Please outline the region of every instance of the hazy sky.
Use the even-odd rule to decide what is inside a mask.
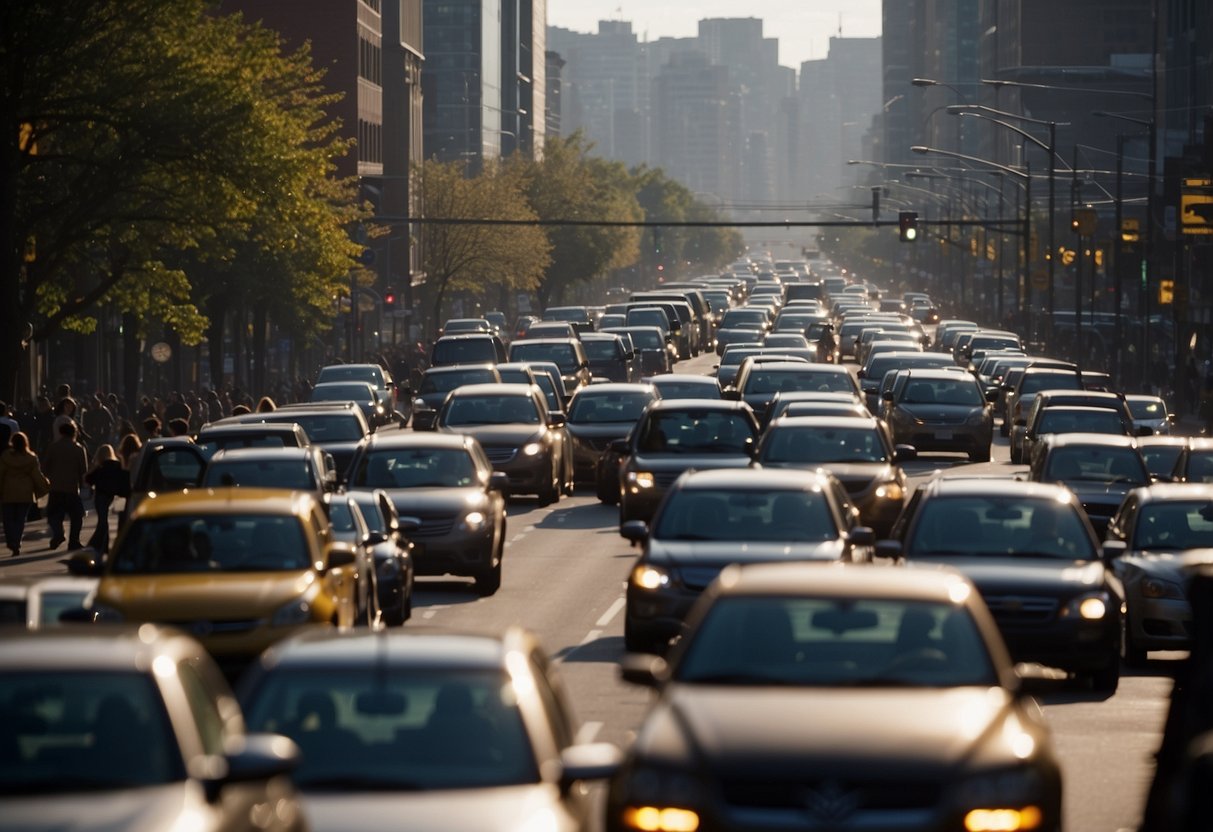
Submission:
[[[764,35],[780,39],[780,64],[798,68],[802,61],[827,57],[829,38],[838,34],[840,19],[843,37],[869,37],[879,35],[881,28],[881,0],[750,0],[740,3],[735,0],[547,0],[548,24],[585,32],[597,32],[597,21],[603,19],[630,20],[637,34],[651,40],[663,36],[695,36],[699,19],[714,17],[756,17],[764,19]]]

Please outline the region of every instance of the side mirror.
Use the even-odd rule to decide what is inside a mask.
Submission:
[[[889,539],[876,542],[874,548],[874,556],[879,558],[890,559],[896,559],[900,557],[902,550],[902,546],[900,541]]]
[[[630,520],[623,523],[620,527],[620,532],[621,536],[633,543],[640,544],[645,542],[649,536],[649,527],[644,521],[636,520]]]
[[[201,760],[202,772],[192,772],[202,780],[206,797],[209,802],[214,803],[220,799],[220,793],[225,785],[262,781],[289,774],[299,765],[301,754],[298,747],[289,737],[273,734],[250,734],[241,739],[220,758],[212,755]]]
[[[885,391],[881,392],[880,396],[883,401],[893,402],[893,393],[890,389]]]
[[[863,369],[859,369],[856,373],[856,377],[859,379],[864,379],[867,377],[865,372]]]
[[[415,532],[422,527],[422,520],[414,516],[400,516],[398,519],[398,527],[401,533],[410,534]]]
[[[324,564],[324,568],[318,571],[326,571],[351,565],[356,561],[356,551],[352,545],[344,542],[335,542],[329,546]]]
[[[366,536],[365,541],[366,545],[375,546],[385,543],[389,539],[389,535],[385,532],[381,531],[370,531]]]
[[[508,488],[509,482],[509,478],[506,473],[498,471],[493,471],[490,475],[488,485],[489,489],[493,491],[502,492]]]
[[[741,397],[740,391],[732,386],[729,386],[722,390],[722,398],[726,400],[735,401],[739,401]]]
[[[611,440],[606,447],[610,451],[617,454],[627,455],[629,452],[629,440],[625,438]]]
[[[67,568],[70,575],[81,577],[95,577],[101,574],[102,562],[91,551],[80,551],[71,555],[66,562]]]
[[[875,545],[875,533],[870,527],[862,526],[856,526],[849,531],[849,540],[853,546],[869,547]]]
[[[895,447],[894,456],[894,461],[899,463],[911,461],[917,459],[917,452],[915,446],[902,444]]]
[[[997,389],[990,389],[985,391],[985,398],[987,402],[992,403],[996,402],[998,399],[998,393]]]
[[[1110,562],[1123,556],[1127,550],[1127,542],[1119,540],[1108,540],[1103,542],[1101,551],[1102,559],[1106,562]]]
[[[575,783],[583,781],[602,780],[612,777],[622,764],[623,754],[615,745],[608,743],[586,743],[567,747],[561,752],[560,759],[561,770],[559,786],[562,793],[567,793]]]
[[[550,411],[548,415],[547,424],[549,428],[561,428],[565,426],[567,422],[566,414],[561,411]]]
[[[625,654],[620,664],[620,678],[627,683],[653,688],[659,688],[669,678],[669,669],[665,660],[660,657],[649,654]]]

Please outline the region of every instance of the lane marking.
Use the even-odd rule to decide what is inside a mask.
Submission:
[[[517,534],[509,541],[511,544],[516,543],[523,539],[526,535],[526,532],[521,533]]]
[[[428,609],[421,614],[424,619],[432,619],[436,613],[436,610],[432,609]]]
[[[603,723],[599,721],[586,721],[580,728],[575,737],[575,744],[587,744],[593,742],[599,732],[603,726]]]
[[[614,618],[624,607],[626,603],[625,597],[618,597],[599,619],[596,623],[596,627],[605,627],[609,625]]]
[[[589,631],[585,637],[579,642],[578,647],[583,646],[596,640],[602,635],[602,629],[594,629]]]

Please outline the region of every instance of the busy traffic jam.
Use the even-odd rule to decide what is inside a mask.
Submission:
[[[418,379],[397,378],[377,363],[319,367],[309,400],[222,417],[184,435],[149,439],[139,450],[112,519],[94,504],[87,522],[111,524],[108,538],[77,548],[27,541],[22,566],[0,582],[0,829],[637,830],[966,830],[1208,829],[1213,554],[1213,440],[1187,436],[1161,397],[1114,390],[1106,373],[1059,359],[1018,333],[948,316],[949,303],[920,292],[891,293],[821,259],[778,261],[757,253],[712,276],[613,293],[599,306],[558,306],[503,326],[486,317],[447,320]]]

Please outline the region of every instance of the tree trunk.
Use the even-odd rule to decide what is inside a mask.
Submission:
[[[140,321],[134,313],[126,312],[122,314],[122,347],[121,368],[123,397],[131,413],[135,414],[138,403],[141,355],[139,347],[139,329]]]
[[[221,389],[224,383],[224,340],[226,309],[226,304],[217,296],[212,298],[207,306],[208,324],[206,332],[208,343],[208,361],[212,388],[216,390]]]
[[[252,321],[252,342],[250,351],[252,358],[252,368],[251,391],[257,395],[265,395],[267,391],[266,356],[266,340],[268,311],[265,303],[259,303],[254,307]]]
[[[27,321],[23,319],[21,289],[24,241],[17,238],[16,215],[16,192],[20,155],[17,148],[18,132],[12,128],[3,140],[3,161],[0,165],[0,258],[0,399],[10,403],[18,399],[17,383],[21,365],[25,355],[23,340]],[[6,107],[4,113],[7,118],[3,123],[12,126],[19,122]],[[33,394],[31,390],[21,392],[26,395]]]

